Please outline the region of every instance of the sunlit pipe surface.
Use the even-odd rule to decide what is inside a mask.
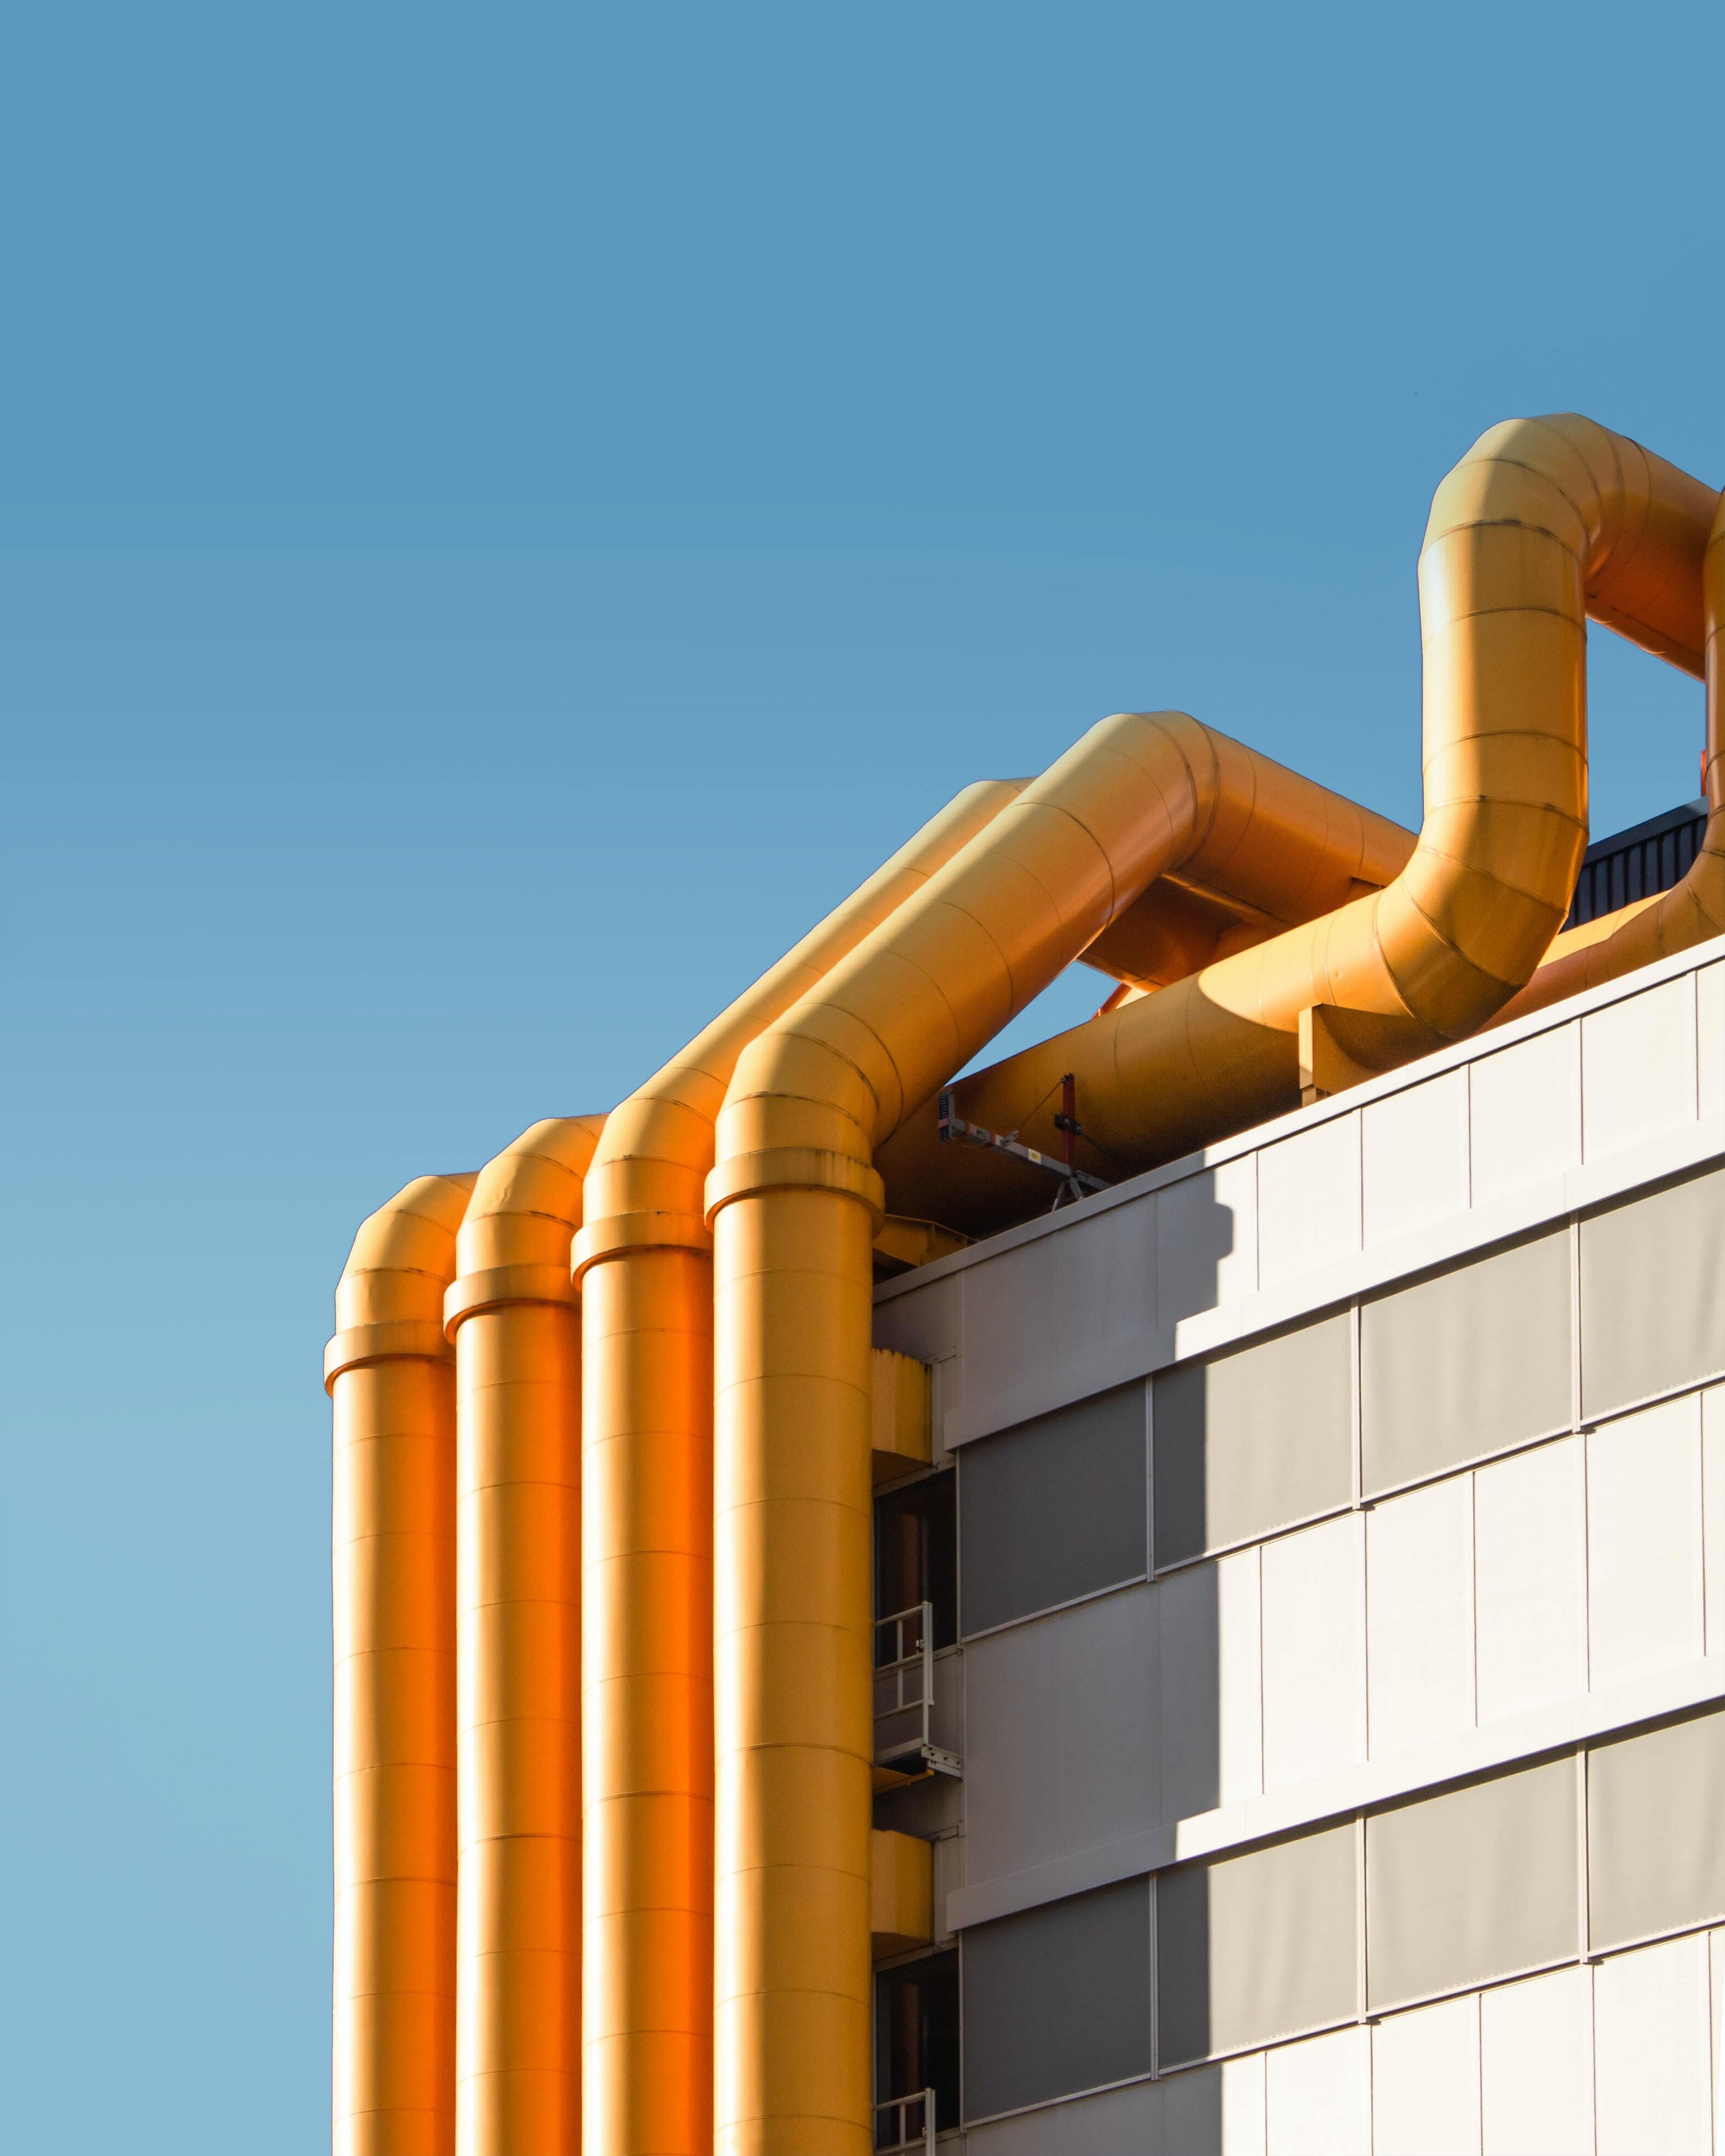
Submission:
[[[1722,646],[1725,620],[1725,496],[1719,498],[1704,561],[1706,717],[1703,785],[1708,814],[1702,839],[1690,869],[1673,889],[1625,910],[1621,923],[1605,936],[1576,931],[1559,937],[1534,978],[1498,1014],[1503,1023],[1625,974],[1645,964],[1725,932],[1725,687]]]
[[[1566,914],[1586,835],[1585,619],[1589,613],[1691,673],[1703,672],[1702,563],[1718,501],[1712,490],[1625,439],[1571,414],[1492,428],[1439,486],[1420,560],[1425,815],[1414,859],[1390,886],[974,1075],[958,1089],[962,1113],[991,1127],[1021,1127],[1029,1144],[1052,1146],[1051,1109],[1033,1106],[1066,1072],[1076,1076],[1081,1119],[1096,1150],[1084,1163],[1121,1175],[1299,1105],[1297,1034],[1301,1010],[1322,1006],[1363,1064],[1385,1069],[1487,1022],[1534,973]],[[882,1163],[894,1209],[943,1217],[946,1170],[927,1127]]]
[[[587,1178],[587,1223],[575,1243],[584,1337],[586,1923],[584,2104],[588,2156],[675,2156],[711,2151],[712,1902],[711,1504],[712,1317],[711,1237],[701,1214],[716,1116],[738,1054],[1016,796],[1020,781],[970,786],[678,1056],[611,1114]]]
[[[1348,890],[1370,851],[1363,814],[1179,714],[1119,716],[1096,726],[740,1059],[719,1120],[717,1158],[706,1190],[716,1245],[715,1630],[717,1794],[716,1951],[716,2146],[729,2156],[865,2150],[870,2144],[870,1245],[882,1209],[874,1146],[1169,869],[1238,864],[1246,897],[1324,882]]]
[[[454,2143],[456,1843],[454,1625],[454,1353],[443,1335],[442,1297],[455,1269],[455,1235],[475,1178],[463,1175],[419,1178],[361,1226],[336,1293],[336,1332],[325,1353],[326,1384],[333,1401],[334,1827],[333,2146],[336,2156],[450,2156]]]
[[[456,1609],[459,1820],[456,2055],[457,2156],[576,2156],[580,2146],[580,1328],[568,1258],[582,1214],[583,1180],[603,1120],[592,1116],[539,1122],[481,1171],[456,1241],[459,1274],[444,1296],[443,1317],[457,1356]]]

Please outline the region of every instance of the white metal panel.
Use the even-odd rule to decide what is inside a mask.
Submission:
[[[963,1274],[957,1272],[911,1289],[876,1306],[874,1324],[874,1343],[932,1363],[957,1354],[960,1350]]]
[[[1582,1440],[1573,1436],[1482,1468],[1475,1475],[1478,1717],[1481,1724],[1587,1690],[1584,1499],[1584,1458]]]
[[[1581,1159],[1579,1025],[1573,1023],[1476,1060],[1468,1066],[1471,1097],[1471,1195],[1476,1206],[1578,1167]]]
[[[1705,1118],[1725,1114],[1725,960],[1702,968],[1696,977],[1697,1007],[1698,1090],[1700,1114]]]
[[[1696,1118],[1695,978],[1686,974],[1590,1014],[1582,1020],[1584,1154],[1589,1163]]]
[[[1358,1116],[1349,1113],[1265,1148],[1258,1156],[1258,1197],[1260,1284],[1267,1288],[1357,1253],[1361,1246]]]
[[[1473,1993],[1437,2005],[1388,2016],[1372,2028],[1373,2156],[1481,2156],[1480,1998]]]
[[[967,1870],[972,1883],[1005,1875],[1152,1828],[1158,1816],[1156,1601],[1151,1589],[1140,1585],[971,1642],[965,1651]]]
[[[1481,1999],[1481,2102],[1483,2156],[1591,2156],[1594,2141],[1590,1969],[1579,1966],[1486,1991]]]
[[[1256,1547],[1223,1558],[1216,1566],[1216,1599],[1219,1626],[1218,1684],[1219,1759],[1219,1801],[1229,1804],[1260,1794],[1263,1786],[1262,1684],[1260,1552]]]
[[[1164,1188],[1155,1197],[1158,1314],[1161,1326],[1255,1293],[1258,1286],[1257,1154],[1253,1152],[1212,1168],[1204,1168]]]
[[[1039,1236],[967,1270],[963,1301],[968,1407],[1011,1392],[1055,1368],[1070,1367],[1103,1355],[1118,1356],[1131,1344],[1142,1342],[1147,1354],[1155,1331],[1155,1204],[1149,1196],[1073,1220],[1057,1233]]]
[[[1440,1075],[1368,1106],[1362,1113],[1362,1169],[1364,1240],[1368,1245],[1404,1235],[1431,1221],[1467,1209],[1469,1201],[1467,1073],[1464,1067]]]
[[[1221,2156],[1266,2156],[1266,2055],[1260,2051],[1221,2062]],[[1173,2116],[1168,2118],[1170,2156],[1177,2145],[1172,2138]]]
[[[1596,1689],[1647,1671],[1697,1658],[1704,1650],[1703,1573],[1699,1400],[1692,1395],[1615,1421],[1589,1433],[1587,1440],[1590,1684]]]
[[[1369,2030],[1355,2026],[1271,2050],[1266,2059],[1266,2156],[1372,2156]]]
[[[1365,1730],[1363,1520],[1353,1514],[1270,1543],[1263,1549],[1264,1769],[1266,1790],[1283,1789],[1364,1758]]]
[[[1219,1801],[1222,1720],[1219,1565],[1212,1561],[1170,1573],[1150,1590],[1157,1599],[1157,1632],[1159,1657],[1159,1746],[1163,1819],[1177,1820],[1212,1810]]]
[[[1697,1933],[1605,1959],[1594,1970],[1594,2023],[1598,2156],[1711,2156],[1709,1961],[1707,1935]]]
[[[1474,1720],[1473,1512],[1471,1479],[1464,1474],[1378,1503],[1367,1516],[1367,1584],[1369,1750],[1373,1758],[1472,1725]]]
[[[1713,2100],[1714,2156],[1721,2156],[1725,2150],[1725,1929],[1715,1928],[1707,1933],[1710,1973],[1710,2010],[1711,2076]]]
[[[1707,1653],[1725,1652],[1725,1387],[1714,1386],[1702,1394],[1703,1471],[1703,1531]]]
[[[988,2125],[969,2128],[961,2144],[970,2156],[1173,2156],[1163,2138],[1161,2092],[1155,2084],[1145,2082],[1081,2100],[1055,2104]],[[1194,2143],[1194,2156],[1204,2143]]]

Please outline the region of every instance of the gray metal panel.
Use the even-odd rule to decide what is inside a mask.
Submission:
[[[1158,1375],[1153,1391],[1155,1558],[1159,1568],[1253,1538],[1349,1504],[1353,1490],[1350,1322],[1345,1311],[1279,1337]]]
[[[1158,2063],[1163,2069],[1354,2019],[1358,2011],[1356,1836],[1352,1823],[1237,1856],[1162,1874],[1157,1889]]]
[[[1716,1170],[1583,1219],[1580,1229],[1583,1402],[1589,1419],[1639,1399],[1680,1387],[1725,1368],[1725,1170]]]
[[[964,1748],[968,1876],[973,1881],[996,1878],[1153,1828],[1158,1815],[1156,1593],[1143,1584],[974,1641],[965,1649],[968,1738]]]
[[[1363,1305],[1361,1319],[1363,1487],[1368,1495],[1420,1479],[1570,1425],[1571,1276],[1567,1231],[1559,1229]]]
[[[963,2043],[965,2117],[980,2118],[1101,2087],[1150,2071],[1149,1881],[1141,1877],[975,1928],[963,1935]]]
[[[1372,1816],[1366,1825],[1368,1999],[1373,2013],[1574,1958],[1579,1939],[1576,1764],[1566,1758]]]
[[[962,1631],[971,1634],[1076,1599],[1090,1592],[1142,1577],[1146,1570],[1146,1396],[1142,1381],[1087,1399],[963,1448],[959,1456]]]
[[[1589,1754],[1589,1944],[1594,1951],[1725,1917],[1725,1712],[1716,1712],[1669,1727],[1593,1748]]]
[[[967,2156],[1221,2156],[1219,2103],[1213,2102],[1216,2128],[1209,2138],[1187,2137],[1175,2143],[1164,2135],[1164,2086],[1142,2080],[1109,2092],[1032,2111],[968,2130],[965,2143]]]

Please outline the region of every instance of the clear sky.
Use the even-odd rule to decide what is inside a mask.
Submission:
[[[328,1409],[318,1381],[331,1289],[357,1220],[413,1173],[476,1165],[539,1116],[604,1108],[654,1068],[965,780],[1040,769],[1108,710],[1179,706],[1409,823],[1420,815],[1416,548],[1432,487],[1486,425],[1527,411],[1582,409],[1717,484],[1725,475],[1725,295],[1719,118],[1725,13],[1712,4],[1393,7],[889,6],[155,5],[69,0],[12,11],[0,50],[0,711],[4,716],[4,1981],[3,2140],[17,2156],[306,2156],[327,2134]],[[1700,688],[1594,633],[1594,829],[1613,829],[1695,793]],[[1051,990],[1044,1029],[1097,999],[1091,976]]]

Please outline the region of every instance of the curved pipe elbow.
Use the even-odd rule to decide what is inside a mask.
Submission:
[[[341,1372],[358,1363],[405,1355],[443,1361],[452,1359],[443,1334],[443,1297],[456,1272],[456,1235],[479,1178],[473,1172],[416,1178],[361,1224],[335,1292],[336,1332],[325,1352],[325,1387],[329,1391]]]
[[[978,781],[964,788],[874,874],[669,1064],[611,1113],[588,1175],[586,1222],[576,1240],[574,1268],[578,1278],[591,1264],[635,1250],[670,1245],[709,1250],[712,1240],[704,1217],[704,1186],[716,1155],[715,1125],[740,1056],[753,1040],[820,983],[830,971],[999,815],[1029,782],[1012,779]]]
[[[1616,923],[1592,924],[1559,936],[1532,980],[1498,1014],[1495,1023],[1507,1023],[1725,932],[1725,495],[1720,496],[1707,544],[1702,578],[1707,708],[1702,785],[1709,814],[1702,843],[1686,874],[1671,890],[1625,909]]]
[[[522,1301],[569,1303],[574,1299],[569,1267],[570,1244],[582,1221],[583,1181],[607,1119],[599,1114],[541,1120],[480,1170],[456,1240],[457,1273],[441,1302],[440,1317],[449,1338],[464,1319],[484,1309]]]

